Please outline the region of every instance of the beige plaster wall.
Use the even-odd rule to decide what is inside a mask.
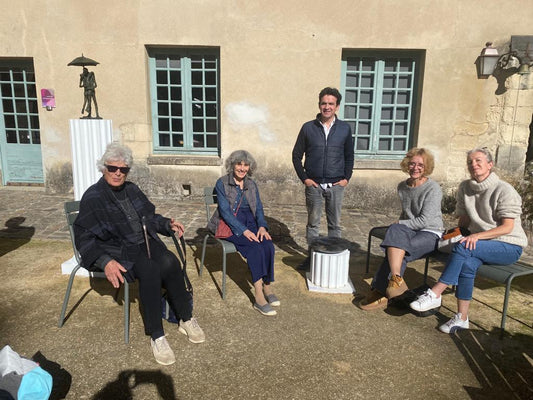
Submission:
[[[263,171],[262,179],[298,186],[291,162],[291,151],[301,124],[314,117],[317,111],[317,93],[323,86],[340,86],[340,62],[343,49],[420,49],[426,51],[418,143],[435,151],[437,165],[434,176],[438,181],[455,182],[465,178],[464,151],[478,145],[487,145],[496,152],[500,145],[508,145],[525,154],[533,105],[529,82],[525,90],[515,90],[525,85],[514,75],[507,83],[508,91],[496,95],[498,84],[494,78],[477,79],[474,63],[485,42],[491,40],[500,51],[505,51],[512,34],[532,34],[533,7],[529,0],[500,2],[495,0],[455,1],[442,2],[423,0],[332,1],[328,3],[312,0],[274,1],[166,0],[138,1],[126,0],[95,0],[88,3],[77,0],[57,0],[53,2],[0,0],[0,57],[33,57],[38,88],[55,88],[57,107],[53,112],[41,111],[42,151],[46,172],[70,161],[68,119],[79,117],[84,94],[78,86],[80,67],[67,67],[68,62],[82,53],[102,63],[93,68],[98,83],[97,96],[101,116],[113,121],[114,137],[131,146],[138,162],[142,164],[152,151],[146,45],[193,46],[216,46],[220,48],[221,72],[221,159],[237,148],[246,148],[256,156]],[[355,170],[353,185],[362,184],[376,187],[390,182],[393,189],[401,174],[392,171]],[[222,173],[221,166],[197,168],[200,182]],[[179,176],[187,173],[185,166],[166,167],[167,174]],[[149,166],[147,174],[159,169]]]

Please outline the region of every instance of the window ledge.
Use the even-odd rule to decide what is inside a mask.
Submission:
[[[183,165],[206,166],[221,166],[221,158],[214,156],[196,156],[156,155],[152,155],[147,158],[147,165]]]
[[[401,160],[356,160],[354,163],[354,169],[371,169],[392,170],[401,170],[400,164]]]

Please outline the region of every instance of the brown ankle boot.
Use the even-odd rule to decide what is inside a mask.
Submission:
[[[386,296],[388,299],[402,295],[404,292],[408,290],[408,287],[405,282],[403,278],[397,275],[394,275],[390,278],[388,286],[386,290]]]

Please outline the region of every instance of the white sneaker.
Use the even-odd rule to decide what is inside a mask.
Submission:
[[[469,329],[469,321],[468,316],[466,320],[462,320],[462,316],[461,312],[456,314],[447,322],[439,327],[439,331],[446,333],[452,333],[460,329]]]
[[[176,362],[174,353],[170,347],[167,340],[165,336],[161,336],[155,340],[151,339],[151,345],[154,356],[157,362],[162,365],[170,365]]]
[[[429,289],[421,295],[414,301],[410,303],[410,308],[416,311],[421,312],[427,311],[441,306],[442,297],[437,297],[435,293],[430,289]]]
[[[194,317],[189,320],[184,322],[180,320],[178,329],[180,333],[185,334],[188,338],[190,342],[195,343],[201,343],[205,341],[205,335],[202,329],[199,325],[196,319]]]

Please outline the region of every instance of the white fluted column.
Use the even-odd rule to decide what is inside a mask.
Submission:
[[[112,121],[100,119],[74,119],[70,121],[70,131],[73,175],[74,197],[75,200],[80,200],[84,192],[102,176],[101,172],[97,168],[96,163],[103,155],[107,146],[112,140]],[[61,268],[63,274],[70,274],[76,265],[76,261],[73,256],[72,258],[62,263]],[[89,276],[88,271],[83,268],[81,268],[76,275]]]

